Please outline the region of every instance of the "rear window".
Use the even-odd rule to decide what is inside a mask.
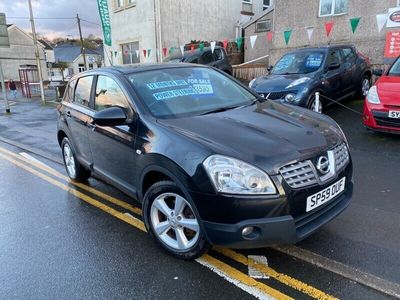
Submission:
[[[128,75],[128,78],[143,101],[154,116],[161,118],[172,118],[195,115],[222,108],[248,104],[255,100],[255,96],[230,78],[212,69],[197,67],[184,67],[182,68],[176,68],[162,69],[154,71],[149,71]]]

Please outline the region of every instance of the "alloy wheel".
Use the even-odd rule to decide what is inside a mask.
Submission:
[[[193,247],[198,241],[200,234],[200,227],[192,208],[188,201],[181,196],[175,193],[165,193],[158,196],[151,205],[150,216],[151,224],[154,232],[162,243],[176,251],[185,251]]]
[[[310,108],[313,112],[314,111],[318,111],[318,113],[322,113],[322,104],[320,101],[317,109],[317,110],[316,109],[316,102],[315,98],[313,98],[311,103]]]
[[[370,88],[370,82],[369,78],[364,78],[362,82],[362,94],[363,96],[367,96],[368,93]]]
[[[71,178],[75,178],[76,176],[76,168],[75,161],[72,150],[69,144],[67,142],[65,145],[64,143],[63,151],[64,159],[66,167],[68,173]]]

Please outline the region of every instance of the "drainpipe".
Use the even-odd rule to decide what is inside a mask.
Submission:
[[[162,63],[163,59],[162,54],[162,48],[161,19],[161,7],[160,0],[154,0],[154,16],[155,24],[154,22],[155,28],[155,34],[156,54],[156,60],[158,63]]]

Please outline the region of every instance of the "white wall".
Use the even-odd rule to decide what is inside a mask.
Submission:
[[[108,4],[110,13],[111,25],[112,43],[111,47],[105,45],[105,64],[110,65],[108,57],[111,59],[110,49],[114,54],[114,50],[119,52],[116,59],[113,54],[114,65],[122,64],[121,44],[132,42],[139,42],[139,48],[152,48],[150,61],[155,61],[156,56],[155,45],[154,13],[153,0],[136,0],[136,6],[131,6],[121,10],[116,9],[115,0],[108,0]],[[149,60],[144,58],[143,52],[140,50],[140,61],[143,62]]]
[[[28,64],[32,65],[36,65],[35,52],[35,48],[33,44],[33,40],[14,26],[10,26],[8,30],[10,46],[9,48],[0,48],[0,59],[2,60],[2,64],[4,76],[6,80],[12,79],[16,81],[20,81],[18,70],[20,65]],[[42,69],[43,80],[48,80],[47,69],[45,59],[44,48],[40,46],[39,49],[39,53]]]

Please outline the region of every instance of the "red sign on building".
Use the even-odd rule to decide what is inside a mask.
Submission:
[[[384,53],[385,58],[397,58],[400,54],[400,31],[390,31],[392,32],[387,32],[386,38],[385,55]]]

